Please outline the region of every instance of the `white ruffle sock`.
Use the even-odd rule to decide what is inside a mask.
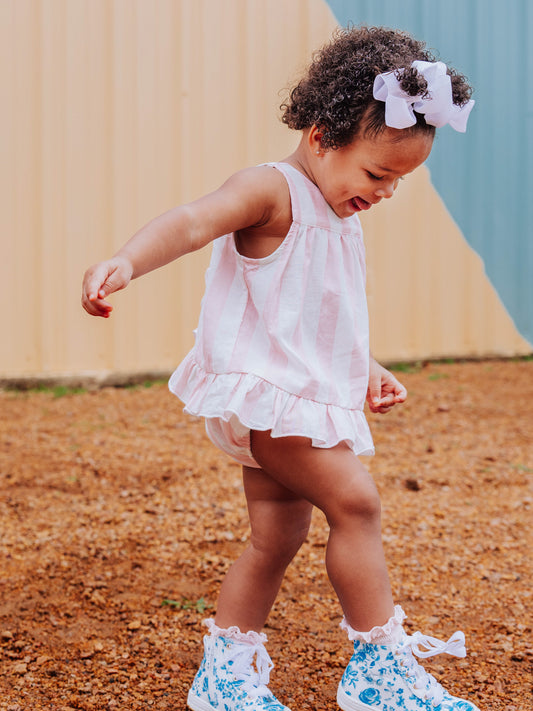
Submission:
[[[394,609],[394,615],[382,626],[373,627],[370,631],[366,632],[357,631],[351,627],[344,617],[339,627],[347,632],[349,640],[353,642],[358,641],[366,643],[382,645],[394,644],[403,640],[405,636],[403,628],[403,623],[406,618],[404,611],[398,604]]]

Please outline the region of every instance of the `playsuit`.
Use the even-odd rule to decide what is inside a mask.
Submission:
[[[242,464],[258,467],[250,448],[250,430],[271,430],[271,437],[298,436],[310,438],[314,447],[330,448],[343,441],[358,454],[374,454],[373,442],[363,410],[367,392],[369,372],[369,344],[368,315],[365,289],[366,267],[362,230],[358,216],[342,219],[332,210],[315,184],[288,163],[266,164],[283,174],[289,186],[293,221],[285,239],[273,253],[258,260],[238,253],[233,233],[217,238],[214,243],[194,346],[170,378],[169,389],[185,403],[185,412],[206,418],[206,431],[216,445]]]

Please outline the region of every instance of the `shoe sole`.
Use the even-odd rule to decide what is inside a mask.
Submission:
[[[196,695],[189,691],[187,699],[187,705],[191,711],[217,711],[213,706]]]
[[[337,693],[337,703],[340,708],[344,711],[376,711],[376,707],[365,704],[357,701],[352,697],[347,695],[339,685]]]
[[[199,697],[192,693],[192,691],[189,691],[187,699],[187,705],[191,711],[217,711],[217,709]],[[286,707],[283,707],[289,711],[291,710]]]

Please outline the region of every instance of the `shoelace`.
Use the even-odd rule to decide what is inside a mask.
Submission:
[[[427,658],[442,653],[446,653],[453,656],[460,657],[466,657],[465,638],[463,632],[457,631],[445,642],[418,632],[408,637],[402,645],[397,649],[397,653],[402,655],[402,664],[414,678],[414,689],[425,689],[426,698],[431,699],[435,706],[439,705],[443,698],[445,691],[435,678],[419,665],[413,655],[414,654],[421,658]]]
[[[270,672],[274,665],[264,645],[260,643],[251,645],[247,644],[234,645],[235,647],[228,656],[228,661],[233,661],[233,666],[232,671],[236,678],[244,682],[242,687],[252,699],[263,696],[267,696],[271,693],[267,687],[270,676]]]

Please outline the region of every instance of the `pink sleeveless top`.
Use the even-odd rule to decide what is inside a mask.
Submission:
[[[171,377],[168,388],[185,403],[185,412],[199,416],[228,420],[234,414],[246,428],[272,431],[272,437],[301,436],[311,438],[313,446],[328,448],[345,441],[357,454],[374,454],[373,443],[363,410],[368,384],[369,356],[368,316],[365,289],[365,253],[361,227],[357,215],[346,219],[338,218],[314,184],[288,163],[270,164],[285,176],[290,190],[293,222],[285,239],[273,253],[262,259],[248,258],[237,253],[233,233],[215,240],[210,265],[206,274],[206,288],[194,347]]]

